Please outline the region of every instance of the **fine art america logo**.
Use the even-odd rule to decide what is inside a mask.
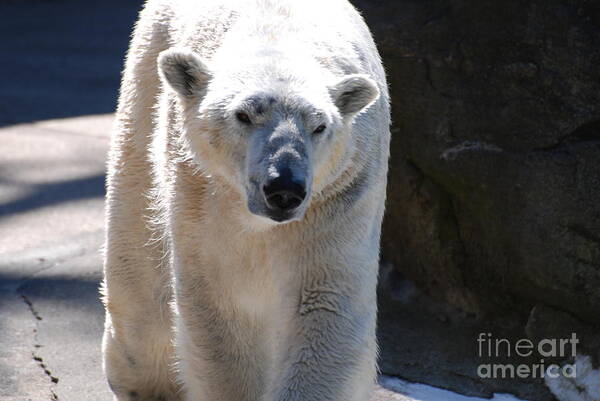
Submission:
[[[479,365],[477,371],[478,376],[482,378],[543,378],[547,376],[551,378],[564,377],[573,378],[577,376],[575,364],[566,364],[562,366],[551,364],[547,366],[544,358],[567,358],[576,356],[576,347],[579,342],[576,333],[572,333],[570,338],[552,339],[543,339],[536,343],[528,339],[520,339],[513,342],[505,338],[494,338],[491,333],[480,333],[477,339],[479,357],[493,360],[498,359],[522,362],[518,358],[528,358],[527,361],[536,360],[539,355],[539,363],[484,363]]]

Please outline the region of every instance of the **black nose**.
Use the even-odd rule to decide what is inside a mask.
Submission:
[[[297,208],[302,203],[306,196],[306,184],[304,180],[294,177],[290,169],[286,168],[279,171],[279,176],[267,180],[263,186],[263,191],[268,207],[276,211],[287,212]]]

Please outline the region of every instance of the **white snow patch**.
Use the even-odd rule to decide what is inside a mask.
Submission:
[[[379,385],[385,390],[378,390],[374,401],[526,401],[517,398],[509,394],[495,394],[492,399],[466,396],[451,391],[433,387],[425,384],[415,383],[411,383],[394,377],[386,376],[379,376]],[[388,394],[392,392],[395,394]]]
[[[545,377],[545,383],[558,400],[563,401],[600,401],[600,369],[593,369],[591,358],[585,355],[577,355],[575,362],[577,376],[573,378],[567,377],[560,375],[554,378],[547,374]]]

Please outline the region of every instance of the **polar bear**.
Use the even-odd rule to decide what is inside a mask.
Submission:
[[[105,373],[116,400],[275,401],[367,401],[376,378],[376,291],[380,233],[386,190],[390,115],[385,74],[370,32],[356,10],[345,0],[149,0],[139,18],[126,61],[108,164],[104,297],[106,320],[103,347]]]

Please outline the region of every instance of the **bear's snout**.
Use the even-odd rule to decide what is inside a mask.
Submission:
[[[291,217],[293,213],[302,203],[306,197],[307,193],[306,188],[306,181],[304,178],[295,176],[289,167],[285,167],[277,172],[275,175],[266,179],[262,187],[263,196],[268,207],[268,216],[272,219],[279,222],[287,220]]]

